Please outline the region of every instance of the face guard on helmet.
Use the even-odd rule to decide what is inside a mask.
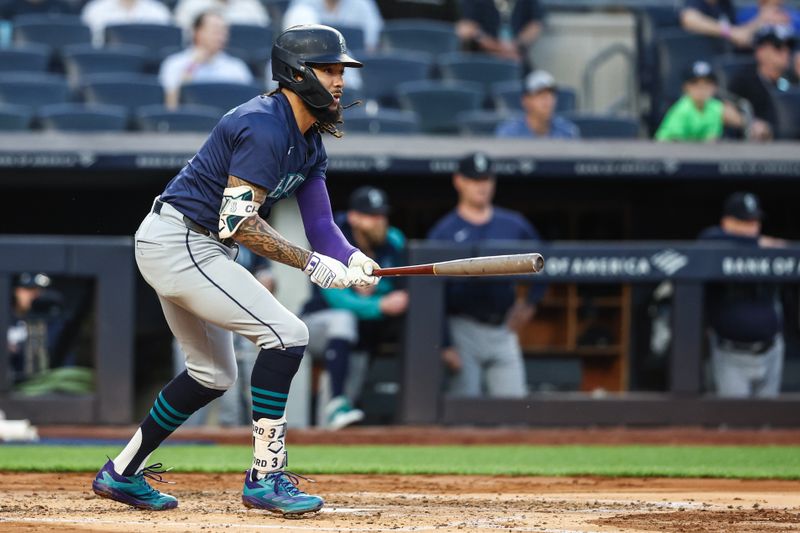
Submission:
[[[282,86],[291,89],[309,106],[320,109],[328,107],[334,103],[334,98],[318,79],[311,66],[325,64],[342,64],[346,67],[361,68],[363,65],[349,55],[344,38],[340,32],[328,26],[320,25],[301,25],[289,28],[278,36],[272,50],[272,78]],[[295,79],[298,74],[302,79]]]

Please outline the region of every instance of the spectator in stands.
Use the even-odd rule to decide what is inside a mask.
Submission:
[[[388,20],[395,19],[421,19],[436,20],[455,23],[459,19],[460,13],[458,4],[458,0],[377,0],[378,7],[384,19]]]
[[[104,41],[104,33],[107,26],[118,24],[140,23],[147,24],[160,24],[167,25],[171,23],[172,17],[170,12],[164,4],[156,0],[90,0],[84,7],[81,15],[84,23],[91,28],[95,45],[100,46]]]
[[[528,64],[529,50],[541,33],[544,13],[539,0],[461,0],[461,19],[457,25],[456,30],[466,50],[486,52],[502,58],[520,60]]]
[[[71,14],[75,12],[74,6],[64,0],[0,0],[0,19],[12,19],[18,15],[39,14],[47,14],[51,15],[64,14]]]
[[[783,0],[759,0],[757,4],[750,4],[740,7],[737,12],[737,24],[744,25],[760,18],[763,24],[768,24],[791,27],[795,33],[800,33],[800,10],[792,6],[787,6]]]
[[[773,397],[779,395],[785,347],[783,336],[783,308],[779,285],[774,283],[733,281],[728,283],[708,284],[706,292],[706,309],[710,330],[711,366],[717,394],[724,397]],[[719,226],[706,229],[698,238],[703,241],[726,242],[733,246],[755,250],[760,247],[783,246],[785,242],[761,235],[761,222],[763,215],[758,198],[753,193],[739,192],[727,198]]]
[[[670,108],[655,135],[656,140],[681,141],[715,141],[722,137],[724,126],[740,129],[744,126],[744,118],[737,108],[728,102],[724,102],[715,97],[718,88],[716,77],[710,64],[704,61],[696,61],[688,67],[684,77],[683,96]]]
[[[300,24],[320,23],[338,28],[343,27],[354,27],[363,30],[365,47],[369,50],[376,50],[379,44],[380,33],[383,27],[383,19],[379,10],[373,0],[292,0],[285,14],[283,22],[284,29]]]
[[[398,288],[397,279],[382,278],[377,286],[366,288],[354,287],[344,290],[320,289],[312,286],[312,297],[304,306],[302,317],[310,332],[309,352],[324,355],[326,368],[330,378],[332,398],[324,408],[325,425],[329,429],[339,429],[363,419],[365,413],[352,407],[351,400],[345,394],[345,385],[351,353],[359,341],[359,331],[368,323],[386,326],[386,322],[405,313],[408,303],[408,296],[405,290]],[[336,221],[345,236],[365,253],[384,267],[402,265],[406,239],[398,229],[389,225],[388,216],[390,209],[387,194],[382,190],[368,185],[354,191],[350,197],[348,212],[337,214]]]
[[[561,139],[574,139],[579,138],[580,132],[577,126],[569,120],[555,114],[557,99],[557,86],[552,75],[542,70],[538,70],[528,74],[524,81],[524,91],[522,97],[522,106],[525,112],[524,116],[511,118],[498,125],[495,133],[497,137],[515,137]]]
[[[544,285],[536,285],[524,294],[513,281],[502,280],[498,281],[458,281],[446,282],[446,324],[441,356],[451,373],[447,391],[453,395],[475,397],[485,393],[494,397],[524,397],[527,393],[525,370],[517,333],[534,315],[536,304],[543,294]],[[538,233],[521,214],[492,205],[496,182],[492,161],[485,153],[473,153],[461,159],[452,181],[458,195],[457,207],[435,224],[428,236],[428,240],[454,242],[472,246],[471,250],[481,242],[496,240],[539,240]]]
[[[779,26],[765,26],[757,32],[754,43],[756,64],[755,68],[743,72],[730,81],[728,88],[730,92],[747,100],[752,106],[755,117],[766,123],[770,130],[759,136],[768,138],[777,128],[777,115],[770,92],[787,90],[791,84],[785,76],[790,66],[790,55],[794,42],[794,37],[787,28]]]
[[[744,24],[734,25],[737,19],[732,0],[684,0],[684,5],[680,13],[681,25],[686,31],[724,39],[741,48],[750,48],[754,33],[764,22],[761,15]]]
[[[215,11],[221,14],[228,24],[252,25],[264,27],[268,26],[270,22],[269,16],[263,5],[257,0],[179,0],[174,11],[176,24],[184,30],[185,35],[191,35],[193,26],[198,16],[203,13],[210,11]]]
[[[229,55],[224,52],[228,37],[228,25],[220,14],[212,11],[200,14],[194,23],[193,46],[165,58],[160,69],[159,78],[165,92],[165,104],[172,108],[177,108],[181,86],[193,82],[220,82],[248,84],[252,82],[253,77],[247,65],[240,59]]]

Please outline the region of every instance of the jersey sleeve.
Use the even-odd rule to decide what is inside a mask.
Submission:
[[[288,136],[283,127],[275,120],[262,120],[257,122],[252,116],[247,115],[237,118],[232,118],[231,122],[235,125],[232,135],[232,154],[228,173],[272,192],[279,184],[281,171],[280,167],[281,157],[288,149]]]
[[[328,157],[323,143],[319,140],[317,155],[316,161],[309,172],[308,179],[321,178],[325,179],[328,165]]]

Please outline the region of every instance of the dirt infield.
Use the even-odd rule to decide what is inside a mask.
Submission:
[[[175,474],[169,479],[178,483],[165,489],[180,499],[179,509],[162,512],[137,511],[93,495],[90,490],[91,474],[0,473],[0,531],[124,531],[151,532],[216,531],[262,531],[266,530],[366,532],[391,531],[527,531],[560,533],[579,532],[777,532],[800,531],[800,482],[691,479],[636,479],[434,476],[320,476],[311,488],[327,500],[324,511],[308,518],[288,520],[245,508],[240,504],[241,475]]]

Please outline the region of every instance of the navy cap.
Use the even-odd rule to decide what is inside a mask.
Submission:
[[[43,273],[34,273],[24,272],[15,277],[14,284],[15,287],[28,288],[47,288],[51,283],[50,277]]]
[[[375,187],[369,186],[364,186],[357,189],[351,194],[349,202],[349,209],[355,211],[362,213],[369,214],[388,215],[390,208],[386,192]]]
[[[755,194],[747,192],[737,192],[730,195],[726,200],[724,206],[724,216],[729,216],[741,220],[761,220],[764,214],[761,208],[759,199]]]
[[[463,157],[459,162],[458,169],[458,173],[470,179],[486,179],[494,177],[494,165],[492,159],[486,154],[482,152],[475,152]]]
[[[707,79],[716,83],[717,79],[715,74],[710,64],[706,61],[699,60],[692,63],[687,67],[684,73],[684,82],[688,82],[700,79]]]
[[[768,43],[777,47],[785,45],[793,49],[795,42],[795,35],[792,27],[779,25],[768,25],[762,27],[755,33],[754,40],[754,46],[757,47],[763,44]]]

